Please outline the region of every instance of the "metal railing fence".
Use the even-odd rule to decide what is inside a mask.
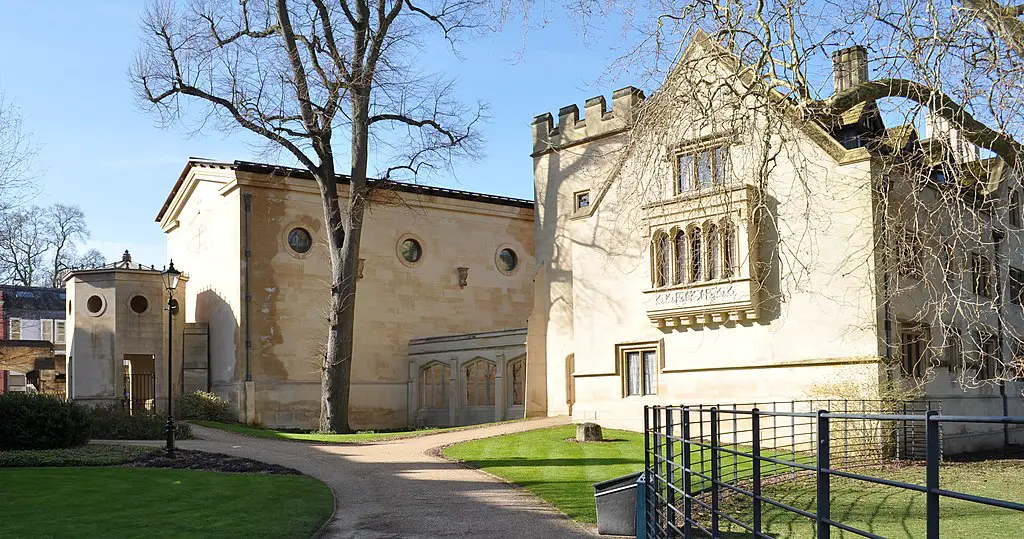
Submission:
[[[942,454],[942,426],[951,423],[978,423],[1024,425],[1024,417],[960,416],[942,415],[938,402],[919,401],[893,404],[877,401],[795,401],[752,405],[696,406],[645,406],[646,537],[735,537],[774,538],[764,521],[765,510],[786,512],[811,521],[814,538],[828,539],[834,528],[860,537],[883,537],[833,518],[831,489],[833,480],[862,482],[925,494],[927,539],[939,538],[939,504],[943,497],[1015,511],[1024,511],[1024,504],[943,489],[938,478]],[[796,507],[792,501],[769,497],[763,489],[784,481],[802,481],[813,494],[814,506]],[[923,485],[869,474],[867,467],[896,464],[903,467],[924,462]]]

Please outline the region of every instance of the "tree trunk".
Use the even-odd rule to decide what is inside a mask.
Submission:
[[[369,114],[369,90],[352,91],[352,166],[350,176],[347,211],[343,213],[338,199],[332,162],[322,164],[322,176],[330,178],[330,182],[320,182],[324,202],[325,220],[328,225],[332,267],[330,315],[327,346],[322,375],[322,384],[320,430],[341,433],[351,431],[348,417],[353,352],[357,270],[364,210],[367,199],[367,165]],[[326,192],[323,186],[331,187]]]

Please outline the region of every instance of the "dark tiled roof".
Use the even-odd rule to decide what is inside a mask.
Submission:
[[[63,312],[65,308],[66,291],[60,288],[30,287],[7,285],[0,285],[0,292],[4,305],[4,311],[58,311]]]
[[[277,165],[236,160],[232,162],[190,158],[164,203],[155,220],[159,222],[169,207],[174,197],[183,184],[189,170],[196,166],[215,168],[223,168],[237,171],[280,176],[313,179],[311,173],[304,169]],[[410,183],[369,179],[370,184],[377,188],[395,191],[447,198],[473,201],[499,205],[523,208],[534,208],[534,202],[530,200],[437,187],[427,186]],[[348,185],[350,176],[340,174],[336,176],[339,183]]]

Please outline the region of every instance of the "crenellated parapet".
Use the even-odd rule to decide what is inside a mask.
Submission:
[[[546,113],[535,117],[533,123],[533,152],[535,156],[556,149],[620,132],[630,127],[637,110],[645,98],[643,92],[635,87],[630,86],[612,92],[612,110],[607,110],[605,97],[601,96],[591,98],[586,101],[584,107],[584,118],[580,119],[578,106],[574,104],[560,109],[558,113],[558,122],[554,125],[552,114]]]

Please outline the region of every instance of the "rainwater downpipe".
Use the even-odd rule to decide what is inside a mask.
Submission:
[[[1003,352],[1003,307],[1004,299],[1001,281],[1000,246],[1005,237],[1005,233],[1000,229],[993,229],[992,234],[994,249],[994,256],[997,318],[997,340],[999,348],[999,355],[1000,361],[1002,364]],[[1004,377],[1000,375],[999,386],[999,391],[1002,403],[1002,415],[1005,417],[1009,415],[1007,397]],[[1003,429],[1004,447],[1008,447],[1010,443],[1009,430],[1009,424],[1003,422]]]
[[[244,307],[245,325],[245,382],[252,382],[250,362],[251,346],[250,313],[251,293],[250,289],[251,235],[251,228],[250,228],[252,204],[252,193],[243,194],[244,204],[245,249],[244,253],[245,259],[245,272],[244,276],[245,284],[245,303]]]

